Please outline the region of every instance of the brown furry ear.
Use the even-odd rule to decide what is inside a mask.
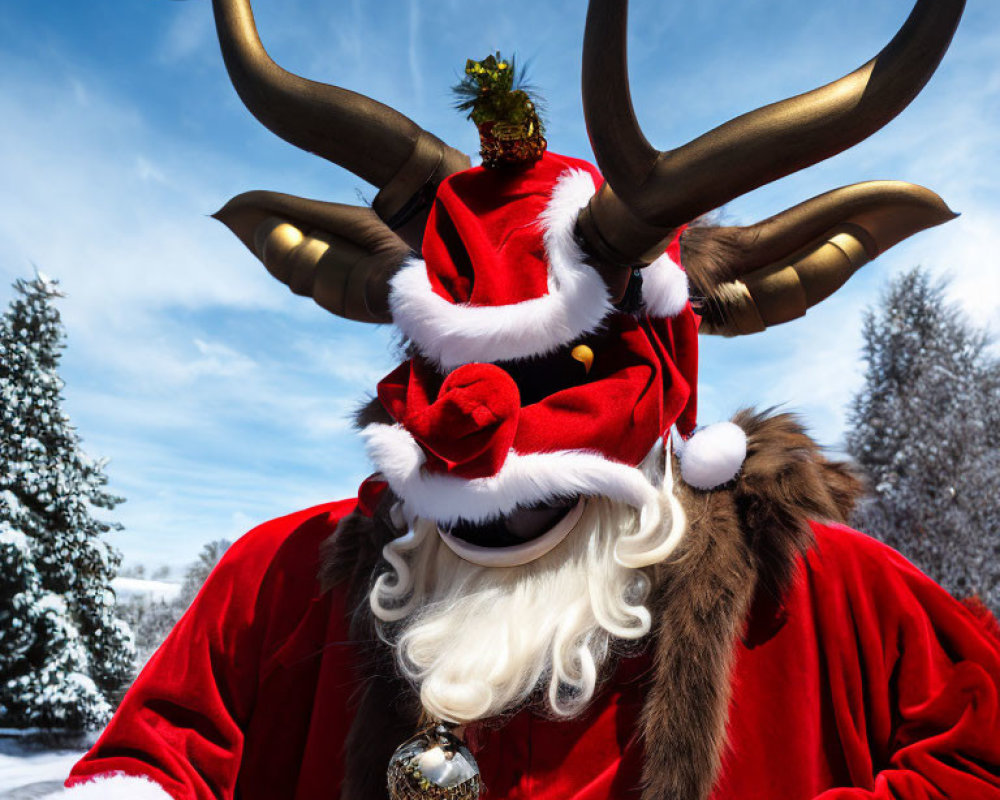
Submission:
[[[692,303],[699,314],[715,328],[726,328],[728,321],[729,296],[734,292],[732,285],[743,273],[742,265],[746,263],[757,237],[756,233],[751,229],[737,227],[724,227],[707,224],[692,226],[685,230],[681,238],[681,261],[688,277]]]
[[[794,415],[742,410],[732,420],[747,434],[747,457],[732,490],[744,533],[758,563],[759,586],[779,597],[791,581],[797,556],[814,542],[809,520],[845,522],[863,490],[862,483],[846,464],[827,460]]]
[[[742,273],[739,266],[746,258],[746,254],[752,249],[753,241],[746,241],[750,235],[745,228],[708,225],[693,225],[684,231],[681,238],[681,253],[682,263],[693,287],[702,296],[710,296],[719,285],[739,278]]]
[[[354,424],[356,428],[360,430],[373,423],[392,424],[395,422],[377,398],[373,398],[358,409],[354,417]]]

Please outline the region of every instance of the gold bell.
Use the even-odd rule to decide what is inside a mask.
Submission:
[[[595,358],[593,350],[589,346],[581,344],[573,348],[571,352],[571,357],[575,360],[583,364],[586,373],[589,374]]]

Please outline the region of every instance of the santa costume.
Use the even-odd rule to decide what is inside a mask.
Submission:
[[[754,327],[800,312],[829,293],[831,246],[854,268],[908,233],[885,223],[886,203],[899,220],[900,189],[885,186],[791,210],[795,235],[757,233],[784,254],[741,252],[754,266],[739,273],[702,257],[711,235],[674,224],[666,236],[646,219],[623,223],[638,240],[611,232],[619,188],[586,161],[548,153],[527,95],[506,118],[474,104],[484,143],[484,166],[441,172],[441,153],[406,203],[388,180],[373,213],[256,193],[219,214],[279,278],[349,317],[390,318],[407,340],[407,358],[377,386],[377,396],[357,420],[374,472],[354,499],[301,511],[255,528],[231,548],[181,621],[142,672],[99,741],[74,769],[62,797],[289,800],[408,798],[733,800],[1000,799],[1000,639],[987,619],[957,601],[891,549],[844,526],[861,486],[847,466],[828,460],[792,416],[740,412],[732,421],[696,428],[698,325]],[[246,0],[216,0],[216,15],[234,82],[256,40]],[[509,63],[493,57],[466,68],[478,87],[510,94]],[[401,248],[370,220],[398,231],[419,229],[419,249]],[[913,192],[923,227],[943,221],[939,206]],[[618,11],[594,0],[587,31]],[[236,31],[250,43],[243,51],[226,45]]]

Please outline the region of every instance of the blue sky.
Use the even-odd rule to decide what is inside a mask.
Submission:
[[[222,67],[207,0],[3,1],[0,26],[0,302],[7,304],[14,278],[30,276],[33,264],[61,281],[68,297],[60,303],[70,338],[63,365],[68,410],[91,454],[109,457],[112,488],[129,499],[115,514],[127,528],[114,539],[130,563],[183,565],[207,539],[236,536],[259,521],[315,503],[351,495],[369,469],[348,421],[352,410],[394,364],[390,331],[338,320],[275,283],[229,232],[208,216],[234,194],[257,187],[348,203],[375,192],[350,174],[283,143],[254,121],[239,103]],[[701,421],[721,420],[740,406],[781,404],[801,412],[820,440],[835,446],[844,434],[846,405],[859,383],[860,316],[889,276],[918,262],[953,278],[953,293],[980,323],[1000,323],[1000,3],[970,0],[965,19],[945,62],[924,93],[890,127],[848,153],[740,199],[725,209],[729,221],[750,223],[836,186],[874,178],[906,179],[936,189],[963,217],[900,246],[856,276],[843,291],[801,320],[744,340],[702,340]],[[466,58],[515,50],[548,102],[548,136],[552,150],[589,158],[578,89],[585,3],[457,0],[256,0],[255,9],[265,43],[278,62],[299,74],[351,88],[388,103],[467,153],[478,149],[475,129],[451,108],[449,90]],[[630,49],[635,104],[649,139],[660,147],[675,146],[743,111],[818,86],[858,66],[889,40],[912,6],[909,0],[837,0],[819,5],[792,0],[668,2],[632,0]]]

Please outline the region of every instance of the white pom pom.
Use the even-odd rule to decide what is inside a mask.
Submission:
[[[740,427],[730,422],[720,422],[698,431],[687,441],[679,454],[682,479],[695,489],[708,490],[726,483],[737,476],[746,457],[747,445],[746,434]]]
[[[642,289],[643,300],[650,316],[668,318],[676,316],[686,307],[689,297],[688,279],[686,273],[664,253],[641,272],[643,278]]]

